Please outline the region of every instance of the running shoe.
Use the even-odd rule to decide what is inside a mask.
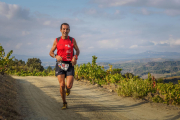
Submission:
[[[66,96],[69,96],[70,92],[70,91],[71,90],[66,88]]]
[[[63,103],[62,111],[63,110],[67,109],[67,102]]]

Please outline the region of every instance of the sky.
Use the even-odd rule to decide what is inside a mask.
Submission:
[[[33,0],[29,1],[15,0],[0,0],[0,43],[4,48],[6,52],[13,50],[13,54],[35,56],[49,56],[49,52],[53,44],[54,39],[61,36],[60,29],[60,25],[65,22],[70,24],[70,31],[69,36],[73,37],[76,39],[80,52],[79,58],[82,58],[88,55],[90,56],[95,55],[100,58],[104,56],[114,55],[115,56],[122,54],[135,54],[147,51],[168,52],[180,52],[180,0],[65,0]]]

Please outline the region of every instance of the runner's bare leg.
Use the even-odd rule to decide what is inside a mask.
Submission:
[[[60,93],[64,104],[65,101],[66,103],[66,98],[65,85],[65,74],[60,75],[56,76],[58,77],[58,79],[60,87]]]
[[[74,80],[74,76],[71,75],[66,77],[67,83],[66,81],[67,89],[71,89],[73,85]]]

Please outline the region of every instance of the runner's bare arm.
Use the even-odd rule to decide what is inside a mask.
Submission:
[[[49,54],[51,57],[56,58],[58,62],[61,61],[62,61],[62,57],[58,55],[54,56],[54,51],[58,48],[56,47],[57,45],[56,39],[55,39],[52,47]]]
[[[56,46],[57,44],[56,39],[55,39],[52,47],[49,53],[50,56],[54,58],[55,58],[54,53],[55,49],[56,51]]]
[[[75,39],[74,38],[73,45],[74,43],[74,47],[76,51],[76,52],[77,57],[80,53],[80,51],[78,47]],[[75,57],[76,56],[74,56],[71,62],[73,67],[75,64],[76,66],[77,61]]]
[[[76,51],[76,55],[79,56],[80,52],[79,48],[78,48],[75,38],[74,40],[74,44],[73,42],[74,46],[74,47]]]

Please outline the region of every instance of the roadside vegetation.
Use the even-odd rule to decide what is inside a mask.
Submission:
[[[178,80],[178,84],[168,83],[164,83],[163,79],[159,78],[160,79],[155,79],[149,72],[148,74],[148,78],[146,79],[142,79],[138,76],[135,76],[131,73],[120,74],[122,69],[116,68],[112,69],[112,65],[109,64],[109,69],[105,70],[103,66],[96,65],[96,61],[97,57],[96,56],[92,56],[92,63],[83,64],[79,66],[77,64],[75,67],[75,78],[81,80],[79,79],[84,79],[89,81],[93,84],[99,84],[100,86],[105,85],[115,84],[117,87],[116,92],[117,90],[118,95],[126,97],[130,97],[147,99],[154,102],[161,103],[177,105],[180,105],[180,80]]]
[[[16,80],[15,80],[11,77],[5,74],[7,71],[8,70],[10,61],[14,58],[9,58],[13,51],[11,50],[5,57],[5,53],[3,48],[0,44],[0,120],[21,120],[21,115],[17,111],[16,107],[17,103],[17,98],[16,100],[17,95]]]
[[[17,59],[13,57],[10,58],[10,57],[13,52],[12,50],[5,56],[4,48],[0,45],[0,74],[2,75],[6,74],[22,76],[55,76],[55,70],[52,69],[50,65],[47,69],[43,69],[45,68],[40,64],[42,63],[40,59],[38,58],[29,58],[27,61],[27,62],[20,60]]]

